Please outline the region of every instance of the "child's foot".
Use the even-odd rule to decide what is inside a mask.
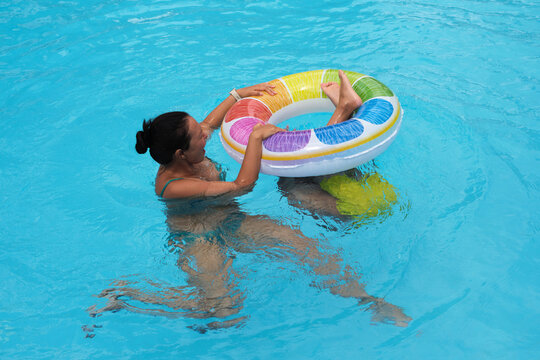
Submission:
[[[339,101],[338,105],[344,109],[351,112],[361,106],[363,102],[359,96],[354,90],[349,80],[342,70],[339,70],[339,77],[341,81],[339,91]]]
[[[340,85],[338,83],[334,82],[327,82],[325,83],[321,83],[321,88],[323,91],[336,107],[338,106],[339,100],[339,89]]]
[[[336,104],[335,98],[337,101],[336,109],[329,120],[326,126],[340,123],[349,119],[352,112],[363,104],[362,100],[354,90],[349,80],[342,70],[339,70],[339,76],[340,80],[339,89],[339,94],[336,98],[335,93],[336,88],[335,83],[325,83],[320,85],[333,103]],[[325,86],[328,91],[328,93],[325,91]]]

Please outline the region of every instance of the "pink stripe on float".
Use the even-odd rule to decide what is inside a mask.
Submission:
[[[257,124],[265,124],[262,120],[256,118],[250,117],[247,117],[240,119],[233,124],[230,129],[230,134],[233,139],[238,143],[243,145],[247,145],[249,138],[254,126]]]

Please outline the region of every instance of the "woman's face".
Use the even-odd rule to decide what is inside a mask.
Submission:
[[[188,116],[187,118],[188,122],[188,132],[191,138],[190,143],[188,150],[184,151],[183,152],[186,160],[191,163],[198,163],[203,161],[205,157],[205,152],[204,148],[206,144],[207,136],[203,131],[199,123],[192,117]]]

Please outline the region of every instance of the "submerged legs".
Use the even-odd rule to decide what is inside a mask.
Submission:
[[[360,281],[361,275],[355,272],[350,265],[343,265],[343,260],[335,250],[318,241],[307,237],[298,230],[277,223],[273,220],[262,216],[248,216],[238,231],[239,239],[257,249],[259,253],[261,249],[271,255],[282,254],[281,259],[295,262],[303,267],[307,267],[316,277],[315,286],[322,289],[327,289],[333,294],[348,298],[356,298],[359,305],[368,305],[367,309],[373,312],[372,320],[376,322],[387,322],[399,326],[407,326],[411,318],[403,313],[402,309],[379,298],[369,295]]]
[[[187,285],[179,286],[170,286],[147,279],[135,278],[115,281],[112,287],[101,292],[98,296],[107,299],[107,304],[100,308],[94,306],[87,309],[92,316],[97,316],[104,312],[124,309],[135,312],[172,317],[184,317],[200,319],[218,318],[224,320],[214,321],[202,326],[194,325],[193,329],[200,332],[226,327],[239,326],[248,316],[233,317],[243,308],[244,292],[238,285],[237,276],[233,269],[234,256],[230,252],[243,253],[253,253],[277,261],[291,261],[315,276],[312,285],[342,297],[357,299],[359,305],[373,312],[372,321],[392,323],[397,326],[406,326],[411,319],[398,307],[367,293],[361,281],[361,276],[350,266],[345,264],[337,251],[323,242],[305,236],[300,231],[281,224],[267,217],[243,215],[243,219],[234,233],[223,233],[224,242],[208,236],[200,236],[187,242],[180,241],[173,243],[171,249],[178,249],[178,265],[187,276]]]

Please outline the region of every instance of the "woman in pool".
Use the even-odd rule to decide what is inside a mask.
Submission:
[[[184,112],[171,112],[160,115],[154,119],[143,123],[143,130],[137,133],[136,151],[142,154],[149,148],[152,158],[161,164],[156,176],[155,187],[156,194],[166,198],[209,197],[247,189],[257,180],[260,168],[263,140],[280,131],[286,131],[270,124],[256,125],[249,138],[245,156],[237,178],[233,182],[221,181],[217,167],[205,156],[206,141],[214,130],[220,127],[224,116],[236,101],[232,93],[199,124],[194,118]],[[347,120],[352,112],[361,105],[362,101],[353,89],[347,77],[340,71],[341,86],[333,82],[321,84],[322,89],[336,105],[336,109],[327,125],[335,124]],[[271,95],[276,95],[272,85],[265,83],[237,90],[237,96],[244,97],[261,95],[265,92]]]
[[[335,294],[358,299],[360,305],[368,304],[375,321],[388,321],[404,327],[410,319],[397,307],[366,293],[360,281],[360,275],[343,262],[337,251],[323,242],[306,237],[298,230],[282,224],[266,216],[245,214],[235,202],[217,196],[249,189],[258,178],[262,151],[262,141],[277,132],[284,130],[268,124],[256,126],[250,136],[245,156],[238,175],[233,182],[223,181],[219,170],[205,155],[204,147],[211,132],[219,127],[226,113],[236,101],[236,96],[229,96],[200,123],[184,112],[165,113],[152,120],[143,122],[143,130],[137,133],[136,151],[144,154],[150,147],[150,154],[161,165],[156,175],[155,192],[163,198],[180,200],[167,202],[167,221],[170,230],[169,249],[179,253],[178,265],[188,275],[187,282],[191,289],[196,289],[197,296],[186,292],[184,287],[167,287],[167,290],[154,293],[141,290],[123,281],[99,295],[109,299],[109,303],[101,309],[91,309],[92,314],[121,308],[154,313],[128,305],[123,298],[138,300],[148,304],[166,305],[172,309],[188,309],[185,316],[225,318],[237,314],[242,307],[243,291],[236,286],[235,273],[231,268],[234,256],[231,252],[244,253],[249,252],[298,263],[301,268],[307,265],[317,276],[317,284]],[[337,108],[327,124],[333,124],[347,120],[352,112],[363,103],[341,70],[339,83],[324,83],[320,86]],[[287,187],[286,193],[305,193],[321,201],[308,203],[314,213],[326,205],[334,210],[323,213],[336,214],[336,199],[321,189],[314,193],[312,183],[290,181],[280,189]],[[272,85],[264,83],[238,90],[239,97],[258,96],[264,92],[275,95]],[[237,318],[219,324],[215,323],[209,327],[231,326],[244,318]],[[166,314],[161,309],[155,314]]]

